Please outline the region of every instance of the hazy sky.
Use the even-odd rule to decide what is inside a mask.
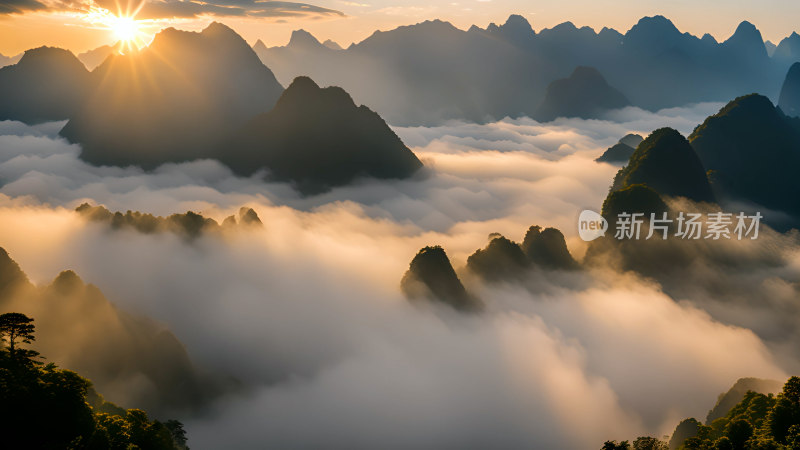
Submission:
[[[302,28],[309,30],[322,40],[330,38],[345,46],[366,37],[376,29],[386,29],[436,18],[447,20],[464,29],[474,23],[484,28],[489,22],[503,22],[510,13],[525,15],[536,30],[553,26],[564,21],[571,21],[579,26],[591,26],[597,30],[607,25],[625,33],[642,16],[661,14],[671,18],[680,30],[700,35],[708,31],[719,40],[730,36],[739,22],[749,20],[761,30],[765,38],[776,42],[800,27],[795,21],[800,15],[800,2],[793,0],[766,0],[759,2],[744,0],[613,0],[601,2],[594,0],[541,0],[532,2],[523,0],[308,0],[310,4],[255,0],[211,0],[199,3],[183,0],[148,0],[138,17],[151,19],[144,31],[148,37],[162,27],[171,25],[186,29],[200,29],[213,20],[219,20],[233,27],[251,43],[261,38],[268,46],[286,43],[292,30]],[[87,21],[85,13],[93,5],[115,10],[116,0],[78,1],[54,0],[0,0],[0,54],[11,55],[39,45],[61,46],[80,52],[115,41],[114,35],[104,25]]]

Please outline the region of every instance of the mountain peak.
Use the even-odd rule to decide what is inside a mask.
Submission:
[[[18,67],[31,66],[45,64],[72,65],[69,69],[73,69],[78,67],[76,63],[83,69],[83,66],[79,59],[71,52],[62,48],[43,46],[25,51],[22,57],[17,64]]]
[[[467,292],[457,275],[447,255],[441,246],[429,246],[420,250],[412,260],[406,273],[401,281],[401,289],[406,297],[412,300],[425,299],[441,302],[449,305],[458,310],[465,311],[474,311],[482,309],[482,303]]]
[[[72,270],[65,270],[60,273],[53,281],[51,284],[51,288],[62,294],[66,294],[73,293],[84,287],[85,285],[82,279]]]
[[[522,16],[515,14],[511,14],[507,19],[502,28],[512,31],[517,32],[521,32],[533,34],[533,30],[528,20]]]
[[[763,53],[763,56],[766,56],[766,48],[760,31],[751,23],[747,21],[743,21],[738,26],[735,32],[729,39],[724,42],[725,45],[734,47],[738,51],[750,51],[759,53]]]
[[[745,20],[738,25],[736,30],[734,34],[745,33],[753,34],[754,33],[758,33],[760,36],[760,32],[755,25],[750,22]]]
[[[290,47],[301,47],[310,48],[322,46],[322,45],[312,34],[307,31],[302,29],[298,29],[293,31],[289,42],[287,46]]]
[[[633,33],[647,32],[648,34],[655,33],[676,34],[680,34],[680,32],[671,20],[661,15],[657,15],[653,16],[647,16],[642,18],[629,30],[628,34]]]
[[[258,39],[254,45],[253,46],[254,51],[258,52],[262,51],[267,50],[267,46],[264,44],[262,40]]]
[[[687,139],[676,130],[671,128],[662,128],[652,132],[645,140],[640,143],[631,157],[627,166],[620,170],[615,178],[612,190],[618,190],[637,184],[644,184],[663,195],[684,197],[696,201],[715,201],[702,163]]]
[[[313,81],[310,77],[306,76],[297,76],[285,91],[284,94],[295,91],[316,91],[321,89],[317,83]]]
[[[15,261],[9,255],[4,248],[0,247],[0,299],[1,299],[22,283],[29,284],[28,278]]]
[[[710,34],[708,33],[706,33],[702,36],[701,41],[717,44],[715,43],[718,43],[716,39]]]
[[[409,177],[423,165],[378,114],[363,106],[357,106],[347,92],[336,86],[321,88],[309,77],[301,76],[296,78],[283,93],[272,110],[257,116],[236,134],[236,141],[226,148],[220,158],[237,172],[249,176],[262,167],[270,170],[270,179],[291,182],[302,194],[316,194],[337,186],[345,185],[358,178],[398,179]]]
[[[321,44],[333,50],[342,50],[343,48],[336,42],[331,39],[327,39]]]
[[[235,33],[233,29],[222,23],[221,22],[213,21],[204,29],[200,32],[209,34],[220,33]]]

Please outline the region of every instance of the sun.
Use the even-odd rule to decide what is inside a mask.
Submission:
[[[106,9],[92,5],[90,9],[83,14],[83,19],[91,24],[97,29],[108,30],[116,42],[118,43],[119,51],[123,53],[141,48],[146,44],[146,34],[143,30],[146,21],[137,20],[136,16],[138,9],[129,13],[115,14]]]
[[[108,26],[117,40],[127,43],[137,40],[139,32],[139,24],[133,17],[120,17],[112,16],[108,21]]]

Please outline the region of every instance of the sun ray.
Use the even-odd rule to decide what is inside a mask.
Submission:
[[[146,34],[142,31],[143,21],[137,20],[136,15],[142,8],[141,4],[133,11],[126,11],[115,14],[107,9],[92,5],[82,18],[88,22],[103,29],[110,31],[112,36],[119,45],[118,51],[122,53],[138,50],[146,45]]]

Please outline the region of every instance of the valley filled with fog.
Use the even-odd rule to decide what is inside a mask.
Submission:
[[[561,119],[545,125],[523,117],[481,125],[456,122],[436,127],[394,128],[427,167],[413,179],[401,181],[365,180],[315,196],[302,197],[285,184],[239,177],[214,160],[164,165],[150,173],[134,168],[94,167],[78,159],[79,147],[57,136],[61,122],[30,126],[15,122],[0,123],[0,243],[36,283],[43,283],[69,268],[97,287],[121,309],[153,318],[175,334],[196,366],[206,372],[236,380],[234,386],[201,408],[183,413],[193,448],[229,448],[322,446],[332,441],[355,447],[447,447],[497,445],[549,448],[589,448],[606,439],[669,435],[680,417],[703,416],[717,395],[742,376],[782,379],[798,366],[792,336],[776,336],[767,342],[731,317],[712,317],[701,298],[671,298],[654,280],[601,268],[552,276],[536,273],[526,285],[484,283],[463,270],[467,257],[494,232],[518,241],[530,225],[558,227],[565,234],[570,251],[580,259],[587,246],[577,238],[577,215],[584,208],[599,210],[617,167],[593,161],[624,134],[671,126],[687,134],[722,104],[703,104],[651,113],[633,108],[619,111],[616,121]],[[464,283],[486,301],[487,309],[482,315],[463,315],[442,306],[409,304],[399,290],[400,279],[418,248],[431,244],[443,245]],[[146,234],[88,221],[73,210],[86,202],[116,210],[138,210],[160,215],[191,210],[220,221],[243,206],[253,208],[264,225],[185,240],[173,232]],[[800,271],[800,248],[795,237],[783,250],[791,263],[763,276],[762,284],[780,290],[779,280],[796,280]],[[120,381],[118,399],[131,387]],[[708,277],[726,275],[710,267]]]

